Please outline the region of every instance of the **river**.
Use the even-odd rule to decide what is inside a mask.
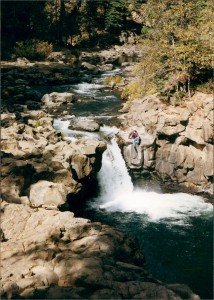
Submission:
[[[87,199],[83,207],[74,213],[79,216],[111,225],[137,238],[141,249],[145,256],[147,268],[154,277],[166,283],[185,283],[203,299],[213,299],[212,285],[213,281],[213,244],[212,240],[213,234],[213,206],[202,197],[180,192],[172,193],[163,191],[159,183],[154,181],[138,178],[133,181],[128,172],[120,150],[116,142],[115,135],[118,131],[115,120],[121,105],[120,97],[112,91],[104,87],[103,82],[105,77],[121,73],[120,68],[104,73],[100,76],[92,79],[91,83],[87,82],[87,74],[83,75],[83,81],[75,85],[59,87],[53,91],[69,91],[75,93],[79,100],[69,109],[69,114],[82,118],[92,118],[103,124],[98,133],[75,131],[68,129],[69,121],[60,117],[55,119],[54,128],[64,132],[65,139],[70,140],[82,137],[90,137],[107,141],[108,147],[103,156],[102,166],[97,178],[97,188],[94,194]]]

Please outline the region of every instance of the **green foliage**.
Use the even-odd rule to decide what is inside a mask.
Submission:
[[[34,128],[37,128],[41,126],[41,121],[39,120],[34,120],[33,125]]]
[[[125,22],[128,15],[127,1],[125,0],[110,0],[106,12],[105,20],[105,24],[106,30],[108,30],[112,32],[120,32],[122,27]]]
[[[143,93],[142,86],[140,81],[134,81],[136,82],[131,82],[124,88],[122,92],[121,97],[126,100],[131,101],[133,100],[141,97]]]
[[[172,100],[177,105],[181,104],[187,95],[191,97],[191,90],[198,87],[210,90],[210,84],[203,84],[211,78],[213,59],[213,52],[212,37],[214,26],[212,21],[213,17],[214,5],[212,1],[208,0],[170,0],[149,0],[141,6],[141,11],[143,20],[141,50],[142,58],[133,71],[135,77],[134,82],[129,83],[123,92],[122,96],[130,100],[147,95],[152,93],[159,92],[163,101],[168,103]]]
[[[140,62],[136,65],[132,72],[134,76],[134,81],[128,84],[122,94],[123,98],[131,100],[145,96],[157,92],[159,87],[161,90],[164,84],[162,76],[162,65],[160,61],[162,54],[152,41],[148,40],[144,40],[141,46],[141,54],[142,58]]]
[[[57,47],[89,46],[97,45],[102,46],[107,46],[114,43],[119,40],[118,38],[121,31],[128,28],[128,23],[130,20],[130,9],[139,9],[141,0],[110,0],[106,1],[102,0],[65,0],[43,1],[15,1],[9,0],[7,1],[2,1],[1,7],[2,27],[1,36],[3,48],[3,57],[9,57],[12,52],[8,50],[13,49],[16,42],[35,39],[48,41]],[[84,39],[88,41],[84,44]]]
[[[174,0],[170,1],[164,0],[150,0],[142,6],[142,10],[144,26],[142,32],[143,36],[150,40],[155,45],[161,55],[158,60],[162,65],[160,66],[165,72],[166,79],[172,77],[172,74],[178,74],[172,85],[178,90],[178,89],[182,88],[182,90],[190,92],[191,85],[191,81],[199,77],[202,69],[206,68],[208,70],[212,68],[212,62],[213,58],[211,40],[214,27],[212,22],[213,18],[213,8],[211,0],[191,0],[187,1],[183,0]],[[154,57],[155,61],[158,57]]]
[[[52,52],[53,46],[47,42],[34,39],[30,39],[32,40],[28,40],[17,42],[16,41],[15,51],[15,55],[18,57],[26,57],[27,59],[38,60],[44,59]]]

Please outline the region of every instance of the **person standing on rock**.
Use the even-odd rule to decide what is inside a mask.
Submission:
[[[141,141],[140,137],[137,131],[138,130],[133,129],[130,133],[129,135],[129,139],[132,139],[133,146],[136,152],[138,152],[137,149],[136,145],[139,145]]]

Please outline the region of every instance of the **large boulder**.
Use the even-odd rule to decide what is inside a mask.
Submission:
[[[46,94],[42,97],[41,102],[46,106],[50,107],[55,106],[59,106],[66,103],[71,103],[75,101],[75,99],[74,94],[66,92],[62,93],[54,92],[50,94]]]
[[[81,63],[81,67],[84,71],[85,70],[92,72],[92,74],[98,74],[99,72],[98,66],[97,68],[95,65],[94,65],[88,62],[83,62]]]
[[[48,181],[41,180],[36,183],[31,185],[29,189],[29,198],[30,202],[33,207],[55,207],[57,208],[61,206],[66,203],[67,199],[67,190],[64,184],[60,183],[55,183]]]
[[[88,131],[90,132],[99,131],[100,127],[100,125],[95,121],[91,119],[85,118],[72,118],[70,122],[69,129],[75,130]]]

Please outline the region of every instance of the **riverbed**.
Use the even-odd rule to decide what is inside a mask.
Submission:
[[[79,84],[58,87],[56,91],[69,91],[75,94],[78,100],[70,109],[68,113],[77,117],[92,118],[102,124],[100,132],[93,133],[68,130],[69,121],[58,117],[55,121],[55,128],[63,132],[67,140],[85,136],[104,140],[108,143],[108,148],[103,157],[103,164],[97,178],[97,189],[85,202],[84,206],[74,213],[80,216],[111,225],[137,238],[142,251],[145,255],[148,271],[156,278],[167,283],[185,283],[203,299],[212,299],[212,272],[213,268],[212,251],[212,243],[213,229],[212,218],[213,214],[212,205],[203,197],[181,192],[167,192],[167,188],[163,190],[158,181],[148,180],[141,178],[132,181],[127,169],[121,153],[114,137],[118,130],[116,119],[121,103],[120,97],[112,91],[106,88],[103,83],[105,77],[121,73],[121,69],[116,69],[93,78],[88,82],[86,73]]]

